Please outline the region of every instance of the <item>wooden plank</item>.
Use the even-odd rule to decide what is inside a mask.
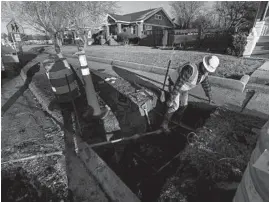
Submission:
[[[112,201],[123,202],[138,202],[140,201],[138,197],[127,187],[115,173],[113,170],[111,170],[107,164],[90,148],[88,144],[82,141],[80,137],[77,137],[78,150],[78,154],[81,159],[84,163],[89,172],[95,177],[100,184],[100,185],[111,199]]]

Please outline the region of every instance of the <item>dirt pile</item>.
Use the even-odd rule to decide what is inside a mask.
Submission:
[[[182,152],[180,158],[180,165],[178,165],[177,171],[167,180],[162,189],[159,201],[170,200],[180,198],[180,201],[196,202],[201,201],[231,201],[237,186],[241,179],[250,157],[251,153],[255,146],[257,138],[257,135],[250,130],[254,127],[262,127],[265,121],[254,117],[246,116],[229,111],[217,109],[206,122],[204,126],[194,133],[190,133],[187,137],[188,144]]]

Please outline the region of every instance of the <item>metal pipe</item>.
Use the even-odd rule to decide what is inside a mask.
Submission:
[[[102,142],[89,145],[90,148],[102,146],[111,145],[122,142],[125,142],[138,139],[144,137],[153,135],[162,134],[163,132],[162,128],[157,130],[145,133],[140,134],[136,134],[132,136],[128,137],[125,137],[118,139],[115,140]],[[170,130],[178,127],[180,126],[174,126],[170,128]]]

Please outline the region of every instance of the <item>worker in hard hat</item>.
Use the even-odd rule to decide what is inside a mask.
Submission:
[[[179,115],[181,120],[184,112],[187,107],[188,103],[188,91],[195,87],[201,83],[202,86],[207,97],[208,97],[209,103],[212,103],[212,98],[211,87],[208,78],[208,74],[215,72],[219,64],[219,58],[216,56],[205,56],[201,62],[198,65],[191,63],[184,64],[183,67],[178,68],[178,71],[172,75],[172,77],[169,76],[169,83],[170,87],[172,86],[170,93],[170,96],[166,103],[167,107],[167,110],[164,116],[163,122],[161,126],[165,132],[169,132],[168,124],[174,113],[176,111],[179,109]]]

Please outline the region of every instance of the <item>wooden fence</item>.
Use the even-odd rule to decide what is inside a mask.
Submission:
[[[208,48],[212,51],[218,52],[222,53],[226,51],[226,50],[230,44],[231,39],[231,35],[227,32],[218,30],[219,29],[211,29],[205,30],[203,34],[199,33],[198,29],[187,29],[183,30],[169,30],[168,35],[168,46],[172,46],[174,44],[177,46],[182,46],[186,48],[203,49],[207,50]]]

